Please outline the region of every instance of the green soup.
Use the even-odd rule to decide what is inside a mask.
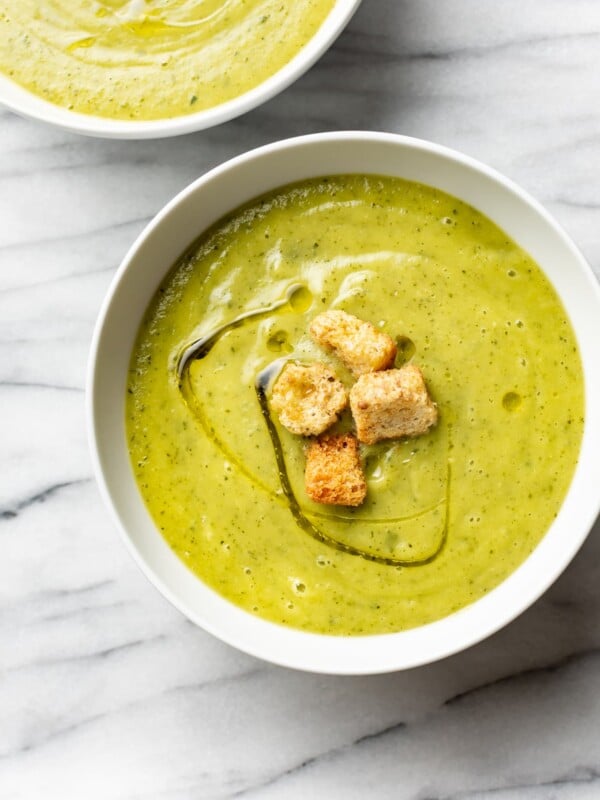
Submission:
[[[0,11],[0,71],[44,99],[79,112],[120,119],[145,120],[168,118],[209,108],[234,98],[259,85],[293,59],[317,31],[335,5],[335,0],[296,0],[282,3],[278,0],[90,0],[45,0],[42,8],[37,0],[5,0]]]
[[[368,634],[399,631],[439,619],[483,596],[509,575],[532,552],[558,512],[576,465],[583,426],[583,377],[574,334],[555,291],[533,260],[482,214],[447,194],[415,183],[375,176],[336,176],[291,185],[244,206],[207,231],[179,261],[162,284],[146,314],[132,356],[126,408],[128,441],[135,475],[148,509],[170,546],[198,577],[229,600],[266,619],[307,630],[331,634]],[[399,361],[411,360],[421,367],[440,412],[440,424],[424,437],[361,448],[369,489],[366,504],[357,510],[312,505],[302,491],[303,450],[300,441],[274,424],[271,434],[255,386],[257,376],[278,357],[326,361],[349,386],[352,378],[306,335],[312,318],[333,306],[370,321],[399,340]],[[175,368],[183,348],[195,339],[220,331],[200,358],[191,362],[185,396]],[[333,546],[303,528],[283,489],[274,446],[278,441],[297,506]],[[241,314],[262,309],[262,313],[230,326]],[[299,286],[290,302],[275,309],[293,286]]]

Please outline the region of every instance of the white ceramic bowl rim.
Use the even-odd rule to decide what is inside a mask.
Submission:
[[[51,124],[61,129],[81,134],[105,138],[136,139],[162,138],[186,134],[218,125],[241,115],[264,103],[285,89],[307,71],[322,56],[344,29],[360,5],[361,0],[337,0],[336,4],[317,32],[292,60],[262,83],[239,96],[219,105],[194,113],[165,119],[142,121],[118,120],[75,112],[44,100],[0,73],[0,103],[17,114]]]
[[[277,142],[239,156],[210,171],[182,191],[149,224],[131,248],[117,272],[101,310],[92,341],[87,387],[87,417],[93,464],[100,490],[129,550],[146,575],[172,603],[197,624],[238,649],[277,664],[317,672],[340,674],[371,674],[409,668],[437,660],[471,646],[501,628],[530,606],[556,579],[578,551],[598,515],[600,499],[597,483],[600,461],[600,399],[600,365],[596,351],[600,335],[600,288],[591,270],[570,239],[538,202],[498,172],[460,153],[426,141],[385,133],[343,132],[311,135]],[[205,195],[214,221],[227,211],[269,189],[291,182],[294,174],[306,177],[352,171],[399,175],[416,181],[424,164],[440,180],[424,181],[477,206],[536,257],[559,292],[575,330],[584,366],[586,420],[579,461],[570,489],[554,523],[528,559],[500,585],[478,601],[436,622],[398,633],[360,637],[337,637],[307,633],[261,620],[228,602],[199,581],[168,548],[151,521],[133,479],[124,434],[125,367],[115,386],[106,388],[116,358],[128,363],[130,351],[118,353],[122,340],[116,327],[128,313],[135,333],[146,306],[131,310],[127,303],[143,285],[144,266],[170,227],[193,208]],[[220,194],[236,188],[246,172],[265,184],[219,209]],[[148,301],[177,256],[158,270],[153,286],[146,286]],[[181,253],[207,225],[201,225],[177,248]],[[340,163],[356,163],[360,153],[359,170],[339,169]],[[449,191],[452,180],[457,181],[462,191]],[[297,165],[285,172],[286,163]]]

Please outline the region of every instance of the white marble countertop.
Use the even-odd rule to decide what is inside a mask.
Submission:
[[[147,221],[179,190],[210,167],[249,148],[286,136],[331,129],[360,128],[394,131],[435,140],[486,161],[522,184],[557,216],[600,274],[600,2],[596,0],[367,0],[333,49],[297,84],[262,108],[218,129],[178,139],[139,143],[82,139],[0,111],[0,799],[5,800],[183,800],[198,798],[460,800],[595,800],[600,797],[600,542],[598,525],[564,576],[533,608],[488,641],[443,662],[408,672],[368,678],[321,677],[270,666],[237,652],[187,622],[141,575],[119,540],[92,479],[84,426],[84,378],[91,331],[103,296],[122,255]]]

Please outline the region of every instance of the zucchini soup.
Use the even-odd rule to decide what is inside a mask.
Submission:
[[[283,3],[272,0],[81,0],[47,0],[42,11],[37,0],[5,0],[0,11],[0,71],[24,88],[55,104],[73,111],[109,118],[127,120],[154,120],[174,117],[212,108],[255,88],[291,61],[317,32],[335,5],[335,0],[299,0]]]
[[[554,289],[534,261],[485,216],[455,198],[432,188],[391,177],[346,175],[302,181],[260,197],[219,221],[189,248],[162,283],[144,317],[131,359],[126,402],[126,429],[133,470],[147,508],[168,544],[199,578],[230,601],[265,619],[313,632],[346,635],[397,632],[440,619],[485,595],[519,566],[535,548],[557,514],[576,466],[583,428],[583,374],[574,334]],[[273,384],[287,367],[312,369],[352,397],[361,383],[336,352],[309,335],[323,312],[345,312],[394,343],[395,360],[382,375],[417,371],[426,381],[431,422],[415,435],[362,443],[355,450],[366,488],[356,505],[319,503],[305,486],[306,453],[321,440],[294,435],[274,412]],[[327,436],[352,437],[357,423],[340,401]]]

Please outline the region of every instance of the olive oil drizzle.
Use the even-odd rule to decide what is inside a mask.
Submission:
[[[279,435],[271,415],[267,394],[269,386],[289,359],[284,357],[275,360],[259,373],[254,384],[260,409],[267,428],[275,456],[278,474],[283,494],[275,492],[248,469],[244,464],[218,436],[207,420],[191,384],[190,366],[193,361],[204,359],[223,336],[231,330],[241,327],[247,322],[265,317],[277,310],[294,310],[294,298],[306,289],[301,284],[294,284],[288,288],[285,297],[265,307],[247,312],[220,326],[182,348],[178,357],[176,368],[179,389],[185,402],[202,426],[206,434],[222,451],[229,461],[235,464],[246,477],[277,500],[287,505],[297,525],[305,532],[321,543],[338,551],[380,564],[396,567],[422,566],[431,563],[442,551],[447,541],[450,499],[451,465],[447,460],[446,499],[417,514],[395,519],[371,520],[372,523],[392,523],[414,519],[435,509],[445,501],[445,511],[443,528],[436,550],[424,558],[410,560],[376,555],[333,538],[316,526],[303,512],[292,488]],[[332,514],[336,519],[345,520],[350,519],[342,515]],[[314,514],[324,518],[324,514]]]

